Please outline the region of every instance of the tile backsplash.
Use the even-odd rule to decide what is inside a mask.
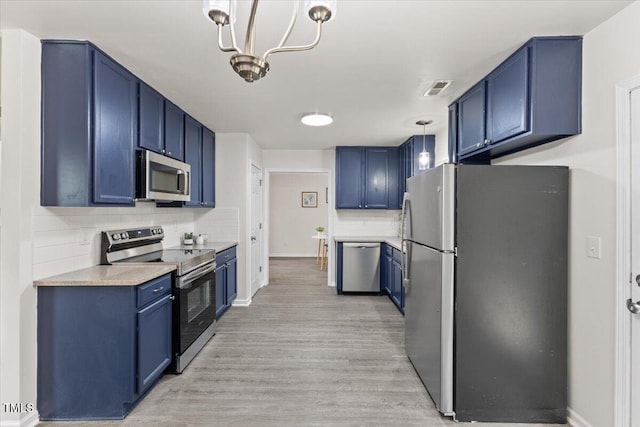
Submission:
[[[33,280],[93,266],[100,263],[101,243],[101,232],[105,230],[141,227],[155,225],[161,225],[165,232],[164,247],[178,245],[183,232],[194,231],[194,209],[157,208],[153,202],[137,202],[135,208],[117,207],[81,208],[37,207],[32,210],[32,217],[34,234],[33,239]]]

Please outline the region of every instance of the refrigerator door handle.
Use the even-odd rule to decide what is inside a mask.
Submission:
[[[401,216],[401,268],[403,276],[403,285],[406,289],[409,283],[409,279],[407,257],[408,245],[405,238],[407,214],[410,207],[409,193],[405,191],[403,198]]]

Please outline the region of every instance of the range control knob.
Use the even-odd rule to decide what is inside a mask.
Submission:
[[[162,228],[158,228],[157,232],[159,233],[157,234],[163,234],[163,232]]]
[[[120,239],[120,235],[119,233],[115,233],[112,235],[112,239],[115,241]]]
[[[126,239],[128,238],[128,234],[126,232],[122,232],[124,233],[121,233],[121,237],[122,239]]]
[[[151,231],[153,235],[156,235],[157,234],[157,230],[156,229],[152,229]]]

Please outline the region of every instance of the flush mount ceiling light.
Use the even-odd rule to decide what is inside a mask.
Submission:
[[[235,52],[230,61],[232,67],[246,82],[253,82],[265,76],[269,69],[268,57],[273,53],[310,50],[320,42],[322,24],[335,16],[336,8],[336,0],[305,0],[305,11],[311,20],[316,22],[317,26],[315,41],[307,45],[297,46],[285,46],[295,24],[299,8],[299,0],[293,0],[293,13],[288,27],[278,45],[268,50],[260,57],[256,56],[254,51],[255,45],[255,22],[258,0],[251,0],[251,9],[247,27],[243,51],[239,48],[236,41],[234,24],[236,19],[236,10],[237,0],[203,0],[203,12],[218,26],[218,46],[224,52]],[[228,25],[230,29],[231,47],[223,46],[222,37],[223,27]]]
[[[306,114],[301,117],[301,122],[308,126],[325,126],[330,124],[333,122],[333,118],[330,114],[324,113],[319,113],[310,113]]]
[[[418,170],[425,170],[429,168],[430,162],[430,153],[426,151],[425,138],[426,140],[426,125],[431,124],[433,120],[420,120],[416,122],[416,124],[423,127],[423,138],[422,142],[423,142],[422,150],[419,154],[418,159]]]

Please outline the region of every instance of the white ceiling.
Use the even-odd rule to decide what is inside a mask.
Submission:
[[[415,125],[417,119],[432,119],[426,132],[434,133],[446,126],[447,106],[533,35],[584,35],[632,1],[595,0],[489,1],[427,1],[339,0],[336,16],[324,25],[322,41],[315,49],[305,52],[273,54],[269,60],[272,70],[260,81],[247,83],[234,73],[229,64],[230,54],[218,51],[215,25],[203,16],[199,0],[62,1],[0,0],[0,29],[22,28],[40,38],[83,39],[91,41],[215,132],[246,132],[263,148],[319,149],[342,145],[397,145],[413,134],[422,134],[422,128]],[[258,4],[256,50],[260,55],[279,40],[290,18],[291,2],[268,0]],[[303,9],[288,44],[306,44],[314,38],[315,24],[303,16]],[[335,118],[334,124],[324,128],[309,128],[298,122],[302,113],[316,110],[331,113]],[[439,97],[422,97],[424,92],[435,79],[454,79],[454,84]],[[236,36],[243,41],[248,1],[240,1]]]

